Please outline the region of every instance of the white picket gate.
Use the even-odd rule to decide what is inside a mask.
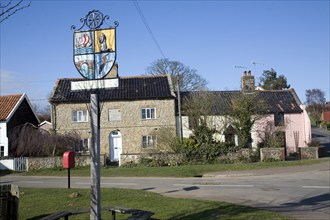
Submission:
[[[14,169],[15,171],[22,172],[27,171],[27,157],[20,157],[18,158],[14,158]]]

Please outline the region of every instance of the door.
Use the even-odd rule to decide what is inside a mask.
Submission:
[[[110,134],[109,143],[110,141],[110,161],[113,162],[119,162],[121,153],[122,153],[122,140],[121,133],[118,131],[112,131]]]

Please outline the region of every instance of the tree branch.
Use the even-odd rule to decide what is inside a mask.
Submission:
[[[1,18],[0,23],[1,23],[5,20],[12,16],[13,15],[17,12],[30,6],[31,4],[31,2],[28,2],[30,3],[24,6],[21,6],[21,3],[24,1],[22,0],[20,1],[15,5],[9,8],[7,8],[12,2],[11,0],[7,5],[3,6],[0,7],[5,11],[3,11],[1,12],[0,17]],[[13,10],[15,11],[12,11]]]

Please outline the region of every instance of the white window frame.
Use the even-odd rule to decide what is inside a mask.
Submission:
[[[77,123],[84,122],[88,122],[88,111],[86,110],[75,110],[77,111],[72,111],[72,121],[75,122],[79,122]]]
[[[141,111],[141,117],[143,120],[147,120],[156,119],[156,108],[142,108]]]
[[[76,149],[76,152],[89,152],[90,140],[91,139],[85,138],[84,139],[80,139],[79,142],[78,149]]]
[[[143,136],[142,137],[142,148],[146,149],[149,148],[156,148],[157,144],[157,137],[153,135],[145,135]]]

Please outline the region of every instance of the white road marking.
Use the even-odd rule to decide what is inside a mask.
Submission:
[[[252,188],[250,187],[256,187],[253,185],[224,185],[220,184],[216,185],[208,184],[172,184],[175,186],[194,187],[192,186],[207,187],[248,187]]]
[[[26,183],[31,183],[42,184],[45,182],[41,181],[21,181],[19,182]]]
[[[134,186],[138,184],[134,183],[101,183],[101,185],[119,185]],[[74,184],[81,185],[91,185],[91,183],[81,182],[77,182]]]
[[[121,185],[134,186],[139,184],[133,183],[101,183],[101,185]]]
[[[302,188],[308,188],[321,189],[330,189],[330,186],[302,186]]]

